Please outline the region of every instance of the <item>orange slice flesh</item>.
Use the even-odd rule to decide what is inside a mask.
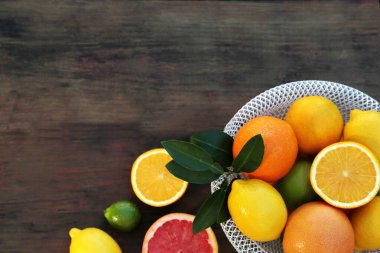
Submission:
[[[328,203],[336,207],[343,208],[355,208],[364,205],[373,199],[379,190],[380,186],[380,171],[379,164],[374,154],[366,147],[360,144],[353,142],[338,142],[327,147],[320,152],[313,161],[310,172],[310,179],[312,187],[319,196]]]
[[[188,186],[188,182],[181,180],[170,173],[166,168],[165,165],[173,159],[169,155],[164,148],[159,148],[150,150],[140,155],[133,164],[131,174],[131,180],[132,188],[137,197],[143,202],[149,205],[159,207],[168,205],[173,203],[183,196]]]

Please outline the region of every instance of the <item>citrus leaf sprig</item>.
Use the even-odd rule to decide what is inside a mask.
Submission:
[[[229,211],[227,216],[224,209],[222,213],[221,211],[224,206],[225,199],[227,198],[228,180],[225,178],[219,189],[214,192],[202,205],[198,211],[194,220],[192,229],[194,234],[195,234],[209,227],[219,220],[219,221],[224,222],[230,218]]]
[[[208,184],[217,179],[222,174],[214,174],[213,172],[209,171],[193,171],[186,168],[182,166],[173,160],[166,165],[167,169],[175,176],[181,179],[190,183],[199,184]]]
[[[232,167],[233,167],[235,172],[248,172],[248,173],[252,172],[257,169],[260,165],[263,158],[264,152],[264,143],[262,138],[261,135],[256,135],[247,142],[242,149],[237,157],[233,160]]]
[[[232,152],[233,138],[227,134],[223,132],[217,131],[202,131],[204,132],[199,132],[192,135],[190,139],[190,142],[204,149],[211,155],[214,160],[224,167],[227,167],[231,165],[233,159],[232,156]]]
[[[180,165],[193,171],[209,171],[215,174],[222,174],[225,172],[222,166],[218,163],[214,161],[214,160],[208,152],[196,145],[192,143],[183,141],[172,140],[162,142],[162,144],[171,157]]]
[[[209,227],[215,223],[221,223],[227,221],[230,217],[227,204],[228,195],[231,189],[231,182],[228,181],[227,176],[233,174],[244,172],[250,173],[257,169],[262,161],[264,153],[264,142],[260,134],[253,137],[246,143],[235,159],[233,159],[232,152],[233,138],[224,132],[218,131],[203,131],[192,135],[189,142],[177,140],[170,140],[161,142],[162,145],[173,159],[166,166],[169,171],[175,176],[190,183],[199,184],[208,184],[217,179],[223,175],[224,179],[219,189],[214,192],[202,205],[198,211],[195,219],[193,223],[193,235]]]

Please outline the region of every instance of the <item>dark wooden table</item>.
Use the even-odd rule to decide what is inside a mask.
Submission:
[[[68,252],[69,240],[68,232],[71,227],[98,227],[110,233],[126,252],[140,252],[145,231],[158,217],[171,212],[186,212],[194,214],[210,190],[208,186],[190,186],[183,198],[173,205],[162,208],[149,207],[138,200],[130,187],[130,168],[135,158],[144,151],[160,146],[160,141],[172,138],[186,139],[194,131],[209,129],[223,129],[224,125],[244,103],[266,89],[285,82],[309,79],[330,80],[350,85],[363,91],[380,100],[380,10],[378,1],[272,2],[217,2],[63,1],[22,0],[18,1],[0,1],[0,253],[33,252]],[[133,233],[120,233],[110,229],[103,217],[103,209],[113,202],[122,199],[132,200],[142,209],[143,222]],[[214,226],[221,252],[235,252],[218,225]]]

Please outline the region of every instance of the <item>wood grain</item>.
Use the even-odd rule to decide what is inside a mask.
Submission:
[[[191,186],[183,198],[172,206],[161,208],[148,207],[139,201],[132,192],[129,180],[131,164],[141,152],[159,146],[161,140],[176,138],[185,139],[194,131],[209,129],[221,129],[239,108],[250,99],[266,89],[285,82],[308,79],[329,80],[351,85],[380,100],[379,80],[380,60],[380,11],[378,1],[264,2],[114,1],[64,1],[21,0],[0,2],[0,253],[35,252],[68,252],[69,239],[68,232],[71,227],[100,227],[114,236],[125,252],[140,252],[144,234],[152,222],[168,212],[186,212],[194,214],[209,191],[208,186]],[[143,212],[143,222],[134,233],[119,233],[109,228],[101,213],[110,203],[120,199],[129,199],[136,202]],[[215,229],[220,246],[220,252],[235,252],[217,225]]]

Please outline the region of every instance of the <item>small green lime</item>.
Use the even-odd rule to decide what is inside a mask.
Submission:
[[[136,228],[139,223],[141,219],[141,213],[138,207],[133,203],[129,201],[123,200],[122,201],[118,201],[110,205],[104,212],[105,217],[109,223],[113,228],[118,230],[127,232],[132,230]]]
[[[289,173],[283,178],[276,183],[275,188],[279,191],[283,198],[289,210],[293,210],[302,204],[310,201],[316,198],[316,195],[310,183],[309,177],[311,164],[309,161],[296,161]]]

